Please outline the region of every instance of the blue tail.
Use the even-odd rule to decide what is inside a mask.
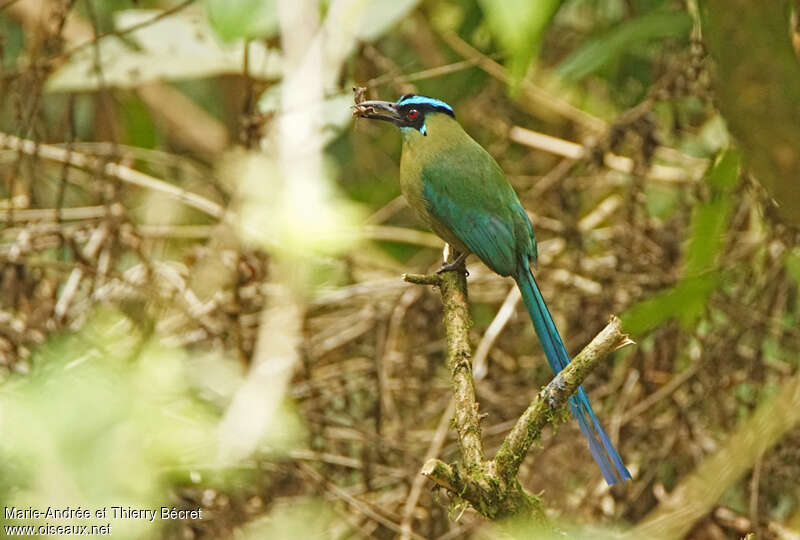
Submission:
[[[588,397],[581,385],[575,394],[569,398],[570,410],[579,422],[580,429],[588,441],[590,450],[608,484],[613,484],[620,480],[625,480],[631,478],[618,453],[600,424],[590,405]],[[516,279],[519,289],[545,353],[549,364],[554,373],[558,373],[569,363],[570,359],[543,298],[530,270],[526,262],[522,273]]]

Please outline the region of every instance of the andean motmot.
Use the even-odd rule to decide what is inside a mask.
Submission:
[[[470,137],[456,120],[453,109],[443,101],[425,96],[409,94],[395,103],[380,101],[363,101],[357,105],[356,114],[361,117],[391,122],[401,130],[403,140],[400,173],[401,190],[410,205],[423,222],[461,255],[455,262],[441,269],[452,269],[470,253],[474,254],[492,270],[502,276],[511,276],[517,284],[552,371],[557,374],[571,361],[531,270],[537,259],[537,243],[530,220],[517,195],[498,164],[486,150]],[[569,401],[569,406],[589,444],[590,450],[608,484],[632,478],[593,411],[586,393],[581,385]]]

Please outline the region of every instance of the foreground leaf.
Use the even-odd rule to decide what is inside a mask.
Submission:
[[[47,84],[48,91],[92,91],[104,86],[131,88],[161,80],[195,79],[242,72],[244,61],[244,42],[221,43],[202,14],[182,12],[141,27],[125,36],[136,44],[132,47],[114,35],[101,39],[96,48],[100,59],[100,75],[98,73],[95,47],[87,47],[72,55],[70,61],[52,75]],[[281,74],[281,58],[279,52],[267,48],[259,42],[250,42],[248,62],[251,76],[261,79],[275,79]],[[115,29],[122,30],[149,20],[161,12],[148,10],[127,10],[115,14]]]

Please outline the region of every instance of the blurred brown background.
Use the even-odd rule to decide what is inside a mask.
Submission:
[[[393,100],[411,91],[447,100],[468,132],[499,161],[529,212],[541,246],[538,280],[570,353],[578,351],[617,313],[637,343],[602,363],[584,385],[635,480],[609,490],[572,420],[547,430],[520,470],[524,486],[540,496],[557,526],[585,538],[631,529],[630,537],[696,538],[800,538],[800,375],[798,196],[800,70],[791,42],[795,2],[630,0],[402,0],[198,0],[194,1],[0,0],[0,499],[5,507],[202,507],[204,519],[176,521],[96,520],[121,538],[462,538],[500,535],[466,506],[434,490],[417,472],[428,456],[456,462],[459,450],[449,423],[450,396],[439,295],[402,281],[401,274],[437,269],[443,243],[416,222],[398,192],[399,135],[389,127],[351,119],[352,86],[366,86],[369,98]],[[551,373],[511,282],[497,277],[472,257],[469,281],[478,393],[487,452],[492,452]]]

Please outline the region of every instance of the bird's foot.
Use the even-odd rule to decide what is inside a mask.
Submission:
[[[469,276],[469,273],[466,268],[465,261],[467,257],[468,253],[462,253],[451,263],[444,262],[442,266],[436,271],[436,274],[441,274],[448,271],[459,271],[463,272],[467,276]]]

